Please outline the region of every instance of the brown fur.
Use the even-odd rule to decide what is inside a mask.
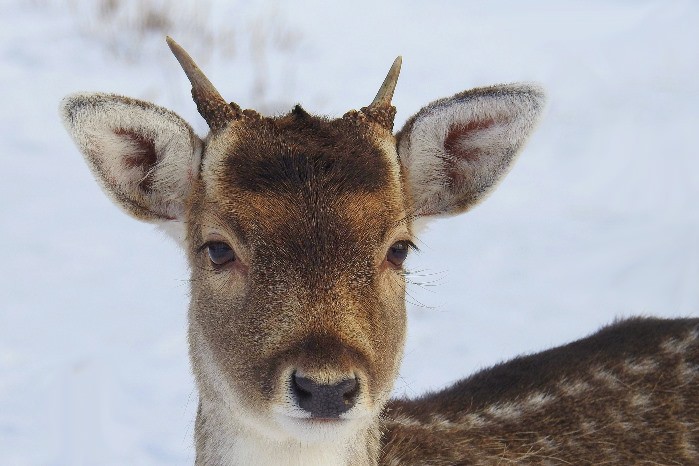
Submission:
[[[313,377],[328,383],[343,374],[358,372],[365,393],[382,400],[390,390],[401,353],[404,336],[403,274],[379,265],[404,215],[402,192],[386,157],[376,143],[371,124],[359,131],[353,121],[347,118],[330,121],[296,111],[277,119],[247,119],[223,136],[226,153],[205,153],[203,176],[194,190],[187,219],[193,282],[198,285],[192,294],[191,319],[198,322],[224,371],[252,406],[261,406],[279,397],[284,381],[284,371],[290,366],[301,367]],[[235,278],[241,282],[232,287],[222,274],[211,269],[205,252],[200,248],[212,223],[218,232],[239,246],[246,270]],[[387,329],[383,322],[397,323]]]
[[[585,339],[535,355],[522,357],[476,374],[441,392],[424,396],[416,400],[395,400],[387,407],[381,464],[479,465],[514,464],[626,464],[699,465],[699,431],[696,427],[699,416],[699,320],[632,319],[613,325]]]

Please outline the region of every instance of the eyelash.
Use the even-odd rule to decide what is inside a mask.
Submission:
[[[393,243],[388,249],[386,253],[386,261],[391,264],[391,266],[397,269],[402,269],[405,261],[412,250],[418,250],[417,246],[409,240],[400,240]]]
[[[419,252],[420,250],[412,241],[408,240],[403,240],[408,246],[411,251]]]

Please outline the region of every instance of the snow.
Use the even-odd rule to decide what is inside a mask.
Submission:
[[[244,106],[280,110],[300,101],[309,110],[334,116],[369,103],[395,55],[403,54],[404,66],[394,101],[398,108],[397,127],[424,104],[467,88],[501,82],[538,81],[548,90],[550,102],[542,123],[510,175],[487,201],[466,215],[433,223],[420,240],[421,253],[410,258],[409,339],[396,394],[417,395],[504,359],[580,338],[621,315],[699,316],[699,160],[694,141],[699,121],[699,3],[688,1],[459,2],[371,1],[336,3],[306,0],[285,4],[211,1],[201,22],[214,32],[200,41],[191,22],[192,3],[181,5],[182,15],[172,26],[174,37],[192,51],[222,93]],[[189,98],[188,85],[158,31],[137,35],[128,26],[140,9],[114,23],[95,22],[94,4],[86,1],[4,0],[0,2],[0,207],[0,255],[0,465],[192,464],[192,437],[197,398],[187,360],[186,336],[187,270],[183,255],[164,235],[123,215],[101,192],[60,123],[56,108],[61,97],[75,91],[108,91],[151,100],[179,112],[202,134],[205,126]]]

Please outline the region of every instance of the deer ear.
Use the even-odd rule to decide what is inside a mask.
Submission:
[[[184,213],[184,202],[199,171],[202,143],[185,121],[173,112],[150,103],[117,95],[95,93],[70,95],[62,101],[60,108],[64,124],[84,156],[93,173],[111,199],[132,216],[142,220],[160,223],[175,220],[181,221]]]
[[[514,159],[533,129],[544,104],[545,98],[542,90],[533,85],[501,85],[462,92],[452,97],[436,101],[425,107],[409,120],[397,135],[398,152],[412,204],[412,210],[415,216],[453,215],[465,211],[483,199],[508,171]]]

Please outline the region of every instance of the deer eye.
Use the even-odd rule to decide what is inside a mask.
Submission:
[[[387,261],[397,267],[401,267],[403,263],[406,259],[410,249],[416,247],[409,241],[402,240],[404,241],[398,241],[391,246],[388,251],[386,258]]]
[[[208,252],[209,257],[212,263],[217,266],[221,266],[226,264],[235,260],[235,254],[232,248],[227,244],[223,242],[211,242],[206,245]]]

